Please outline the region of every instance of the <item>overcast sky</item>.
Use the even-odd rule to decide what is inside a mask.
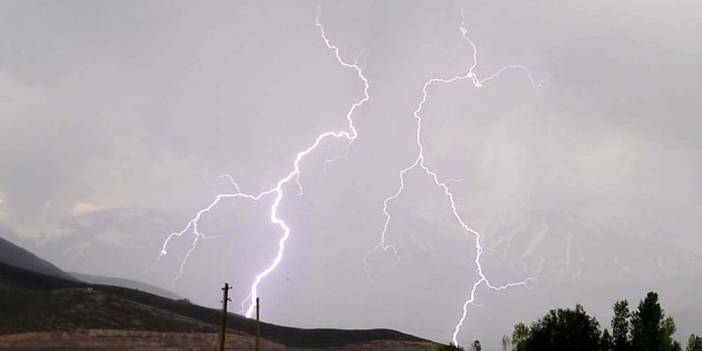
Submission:
[[[472,62],[472,51],[459,32],[461,17],[478,49],[477,73],[485,77],[509,64],[527,64],[536,80],[550,78],[542,87],[533,87],[523,71],[511,71],[477,89],[468,81],[431,88],[424,108],[426,161],[444,179],[459,179],[451,183],[461,215],[479,231],[497,232],[506,221],[548,212],[548,218],[573,215],[595,222],[608,233],[702,254],[702,181],[702,22],[700,2],[691,0],[669,1],[400,1],[323,1],[320,19],[345,61],[358,61],[370,83],[370,100],[353,115],[359,134],[347,157],[325,166],[325,160],[344,152],[346,144],[329,140],[302,162],[303,197],[293,183],[286,188],[281,213],[293,230],[282,265],[261,287],[271,321],[304,326],[393,327],[444,340],[474,275],[472,242],[451,219],[445,198],[420,171],[407,174],[407,192],[389,208],[395,216],[388,237],[408,258],[397,263],[392,255],[373,255],[368,263],[375,279],[366,278],[360,258],[376,243],[384,220],[381,204],[398,188],[398,172],[416,157],[414,112],[427,79],[464,74]],[[232,191],[232,186],[218,175],[231,174],[245,191],[256,192],[269,188],[290,171],[296,153],[308,146],[321,131],[345,129],[347,108],[363,96],[363,84],[352,70],[340,66],[314,26],[319,1],[230,1],[199,3],[188,1],[0,1],[0,224],[6,236],[40,239],[99,234],[109,243],[139,242],[141,260],[113,262],[101,272],[137,278],[158,255],[158,245],[168,233],[179,230],[219,192]],[[217,305],[216,286],[229,279],[240,303],[254,275],[272,259],[281,230],[268,222],[269,199],[259,202],[225,201],[204,219],[203,230],[222,237],[201,244],[181,280],[169,288],[198,302]],[[173,253],[157,264],[158,278],[140,277],[168,287],[192,238],[176,239]],[[499,282],[534,272],[532,268],[497,273]],[[433,321],[432,327],[410,322],[418,313]],[[520,266],[519,257],[507,258],[504,265]],[[429,307],[439,296],[447,301],[438,308]]]

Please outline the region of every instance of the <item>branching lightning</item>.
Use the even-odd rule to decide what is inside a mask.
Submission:
[[[405,188],[405,177],[407,173],[415,169],[420,168],[446,196],[450,206],[451,214],[466,233],[473,236],[475,245],[475,264],[478,277],[470,289],[468,298],[463,302],[461,315],[454,328],[452,339],[453,344],[458,345],[457,337],[467,316],[469,305],[474,303],[478,287],[483,284],[493,290],[502,290],[517,286],[527,286],[529,279],[523,281],[510,283],[500,286],[493,285],[483,271],[481,260],[483,249],[480,242],[481,237],[480,233],[468,226],[458,211],[454,196],[447,184],[454,179],[448,179],[442,182],[439,178],[438,174],[427,165],[424,152],[424,145],[422,141],[422,124],[423,120],[422,113],[428,98],[428,91],[431,86],[438,84],[448,84],[469,79],[476,88],[482,88],[484,83],[498,77],[504,72],[517,69],[525,72],[531,84],[536,87],[541,86],[544,81],[536,82],[527,67],[523,65],[508,65],[487,77],[482,79],[474,72],[478,64],[477,46],[468,35],[468,30],[462,21],[458,27],[462,36],[472,50],[472,64],[465,74],[455,76],[451,78],[432,78],[425,82],[422,88],[421,98],[413,114],[417,122],[416,133],[417,156],[411,164],[399,172],[399,186],[397,190],[384,200],[382,209],[385,219],[378,244],[374,247],[364,256],[363,261],[366,273],[369,277],[367,260],[370,255],[379,250],[390,251],[399,258],[398,250],[387,242],[387,232],[392,219],[389,210],[389,205],[401,195]]]
[[[234,192],[219,193],[210,204],[196,213],[181,231],[170,234],[163,243],[159,258],[166,255],[169,243],[173,238],[189,234],[193,236],[191,247],[185,254],[173,283],[182,277],[189,258],[196,248],[200,240],[210,238],[200,231],[199,224],[203,216],[225,199],[239,199],[253,201],[257,201],[272,197],[269,216],[270,222],[280,228],[282,234],[278,242],[278,248],[271,262],[253,278],[248,296],[242,303],[242,310],[248,318],[252,315],[261,282],[280,264],[285,252],[285,245],[291,234],[291,229],[279,215],[279,208],[286,194],[285,189],[292,182],[298,187],[297,195],[303,195],[303,188],[300,180],[302,161],[328,139],[339,139],[346,142],[346,153],[326,160],[325,165],[348,155],[351,146],[358,136],[353,119],[354,112],[370,99],[369,91],[370,85],[358,63],[360,56],[352,63],[345,61],[341,56],[339,47],[333,44],[327,36],[324,27],[320,22],[321,7],[315,18],[315,24],[325,45],[334,55],[337,61],[342,67],[353,70],[357,76],[364,84],[363,97],[350,106],[345,116],[348,124],[344,130],[323,132],[306,148],[296,154],[290,172],[280,179],[271,187],[259,193],[245,193],[230,175],[223,176],[231,181]],[[528,68],[522,65],[507,65],[496,72],[482,79],[475,71],[478,65],[478,48],[469,36],[465,24],[461,21],[459,28],[462,37],[472,50],[472,62],[466,73],[449,78],[431,78],[424,83],[421,90],[421,97],[412,115],[416,120],[416,143],[417,153],[411,164],[399,171],[399,187],[383,201],[382,211],[385,218],[378,244],[363,256],[363,263],[366,273],[370,279],[367,261],[371,254],[380,250],[392,252],[399,260],[399,252],[394,246],[388,243],[387,235],[392,219],[389,206],[400,197],[405,189],[405,177],[411,171],[419,169],[430,178],[435,186],[442,191],[448,201],[451,214],[464,232],[473,237],[475,248],[475,257],[474,262],[478,279],[473,283],[466,299],[462,305],[462,311],[452,333],[452,342],[458,345],[457,338],[468,314],[468,305],[475,304],[477,289],[482,285],[496,291],[518,286],[527,286],[529,279],[500,285],[493,285],[484,272],[481,260],[483,252],[480,233],[470,227],[459,213],[453,193],[448,184],[459,180],[453,179],[441,180],[438,174],[427,165],[424,151],[423,136],[423,111],[427,102],[430,88],[440,84],[449,85],[455,82],[468,80],[477,88],[511,70],[520,70],[524,72],[532,86],[539,87],[546,81],[536,82]]]
[[[249,294],[243,303],[250,302],[244,314],[250,318],[255,308],[255,301],[258,296],[259,284],[281,263],[285,250],[285,245],[291,233],[291,229],[279,215],[279,207],[285,195],[284,187],[292,181],[298,186],[298,195],[302,194],[302,186],[300,182],[301,168],[301,163],[307,156],[313,152],[326,140],[331,138],[346,140],[349,144],[359,137],[352,118],[355,111],[369,100],[370,96],[368,91],[370,87],[369,83],[357,61],[350,63],[346,62],[341,56],[339,47],[335,45],[328,39],[324,27],[319,20],[321,12],[321,7],[315,19],[315,24],[320,32],[320,36],[327,48],[331,50],[339,64],[345,68],[352,69],[364,84],[363,97],[352,105],[346,113],[347,129],[339,131],[327,131],[319,134],[311,145],[296,154],[291,171],[271,188],[257,194],[244,193],[232,177],[228,176],[234,187],[235,192],[218,194],[208,206],[200,210],[187,224],[181,231],[170,234],[163,243],[159,257],[166,255],[169,242],[175,237],[189,233],[193,235],[192,245],[185,255],[180,267],[178,275],[173,279],[174,284],[182,276],[189,257],[196,248],[199,240],[207,237],[199,229],[199,223],[203,215],[210,211],[223,199],[235,199],[239,198],[254,201],[258,201],[268,196],[273,196],[273,201],[270,210],[270,221],[282,230],[282,235],[278,242],[278,249],[273,259],[265,269],[256,275],[251,285]]]

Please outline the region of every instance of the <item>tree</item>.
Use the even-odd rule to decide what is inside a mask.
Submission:
[[[472,347],[473,351],[481,351],[482,349],[481,345],[479,340],[475,340],[472,345]]]
[[[631,342],[629,336],[630,325],[629,324],[629,319],[631,316],[629,309],[629,305],[627,300],[617,300],[613,306],[614,314],[611,323],[613,343],[613,351],[631,351]]]
[[[614,344],[613,339],[608,330],[606,329],[605,329],[602,335],[600,346],[600,350],[603,351],[612,351],[614,348]]]
[[[503,335],[502,339],[501,340],[502,349],[503,351],[507,351],[510,350],[511,344],[509,337],[507,335]],[[702,351],[701,349],[700,351]]]
[[[562,309],[552,310],[544,317],[535,323],[530,327],[523,351],[558,351],[562,350],[579,351],[589,351],[598,350],[600,346],[600,335],[599,324],[595,318],[590,316],[586,313],[581,305],[576,305],[575,310],[567,309]]]
[[[702,338],[699,337],[694,334],[692,334],[688,340],[686,351],[702,351]]]
[[[631,320],[631,339],[633,348],[638,351],[671,351],[674,345],[673,344],[672,336],[675,331],[675,324],[672,318],[666,318],[663,310],[658,301],[658,294],[654,292],[649,292],[644,299],[639,303],[638,308],[632,315]]]
[[[522,351],[526,350],[526,343],[529,337],[529,328],[523,323],[519,323],[514,326],[514,329],[512,335],[512,345],[514,351]]]
[[[453,344],[453,343],[448,344],[450,345],[442,345],[437,348],[437,351],[464,351],[464,348],[461,347]]]
[[[673,335],[677,329],[674,321],[672,317],[666,317],[661,324],[661,330],[660,328],[661,335],[660,340],[661,338],[661,349],[665,351],[673,351],[676,341],[673,340]],[[677,346],[680,347],[679,343]]]

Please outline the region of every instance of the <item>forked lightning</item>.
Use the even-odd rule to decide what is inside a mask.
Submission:
[[[163,243],[160,256],[166,255],[169,242],[175,237],[190,233],[194,236],[191,247],[187,252],[181,264],[178,275],[174,278],[174,282],[183,275],[184,269],[190,256],[197,246],[199,240],[206,237],[199,229],[199,222],[203,215],[215,207],[221,200],[238,198],[257,201],[269,196],[273,196],[273,202],[270,208],[270,221],[282,230],[282,235],[279,240],[277,252],[270,264],[262,271],[256,275],[251,285],[249,294],[242,304],[249,302],[244,314],[250,318],[255,308],[255,301],[258,296],[259,285],[279,264],[283,257],[286,243],[291,233],[291,229],[278,214],[279,207],[285,195],[284,187],[292,181],[298,186],[298,194],[302,194],[302,187],[299,180],[301,172],[301,163],[306,157],[317,149],[326,139],[343,139],[349,143],[357,138],[358,134],[353,122],[353,115],[356,110],[369,100],[369,83],[358,63],[347,63],[341,56],[340,49],[327,38],[324,27],[319,20],[321,10],[317,14],[315,24],[319,29],[321,38],[328,49],[331,50],[339,64],[344,67],[353,70],[364,85],[363,97],[352,105],[346,113],[347,129],[338,131],[327,131],[318,135],[312,144],[297,154],[292,165],[292,170],[271,188],[257,194],[244,193],[233,179],[229,177],[235,187],[234,192],[218,194],[208,206],[200,210],[187,224],[181,231],[170,234]]]
[[[270,210],[270,221],[281,229],[282,235],[278,242],[278,249],[273,259],[267,267],[255,276],[246,299],[242,303],[242,308],[248,318],[253,313],[260,283],[280,264],[284,254],[286,242],[290,236],[291,229],[277,212],[285,194],[284,188],[293,181],[298,188],[298,195],[303,194],[300,181],[302,161],[328,139],[343,139],[347,144],[346,153],[326,161],[325,164],[343,157],[349,152],[349,147],[358,136],[353,120],[354,112],[370,99],[369,91],[370,85],[357,61],[349,63],[341,57],[340,49],[329,40],[320,19],[321,9],[317,14],[315,23],[319,30],[322,41],[333,54],[340,65],[353,71],[364,84],[363,97],[350,106],[346,114],[347,126],[345,130],[323,132],[306,148],[296,154],[291,171],[270,188],[257,194],[243,192],[231,176],[226,176],[232,183],[235,192],[218,194],[208,206],[200,210],[186,225],[181,231],[170,234],[163,243],[159,257],[166,255],[169,242],[175,237],[190,233],[193,237],[191,247],[185,254],[174,282],[182,276],[189,257],[196,248],[200,239],[209,238],[199,230],[199,223],[203,216],[225,199],[238,199],[256,201],[269,197],[273,198]],[[483,250],[480,233],[470,227],[459,214],[454,196],[448,185],[451,179],[442,180],[426,163],[422,132],[423,112],[431,87],[438,84],[449,84],[459,81],[469,80],[475,87],[480,88],[487,82],[510,70],[522,70],[527,76],[532,86],[541,86],[542,82],[536,82],[526,66],[520,65],[508,65],[481,80],[475,71],[478,65],[477,45],[470,39],[465,23],[461,22],[459,26],[460,33],[472,51],[472,64],[464,74],[448,78],[432,78],[425,82],[421,90],[421,98],[413,114],[417,122],[416,129],[416,140],[417,154],[412,163],[399,172],[399,185],[396,191],[384,200],[382,209],[385,219],[378,244],[363,257],[364,268],[369,276],[367,260],[370,255],[379,250],[391,251],[399,258],[399,252],[387,240],[387,233],[392,219],[389,209],[390,204],[400,196],[405,188],[405,177],[408,172],[420,168],[445,195],[452,215],[463,230],[473,238],[475,245],[475,257],[474,261],[478,278],[472,285],[467,298],[462,305],[462,311],[453,331],[452,340],[454,344],[458,344],[457,338],[468,312],[468,306],[476,301],[476,290],[482,285],[493,290],[502,290],[516,286],[526,286],[529,279],[497,286],[492,284],[483,271],[481,260]]]

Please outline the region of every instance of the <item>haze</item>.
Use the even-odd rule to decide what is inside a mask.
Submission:
[[[690,307],[664,292],[685,290],[690,276],[697,285],[702,263],[702,201],[702,99],[702,5],[695,1],[534,1],[331,1],[322,3],[321,21],[346,61],[358,60],[370,82],[370,99],[354,116],[359,135],[347,157],[328,164],[324,161],[345,152],[345,143],[330,141],[302,163],[303,196],[293,184],[287,188],[280,212],[293,230],[282,263],[260,286],[264,320],[285,325],[356,328],[387,327],[447,342],[475,276],[473,240],[452,219],[445,196],[420,172],[409,173],[406,192],[390,207],[393,218],[387,238],[400,252],[371,254],[367,276],[361,258],[376,244],[383,225],[382,201],[398,188],[398,171],[411,163],[416,154],[413,114],[425,80],[465,73],[472,62],[472,52],[458,29],[462,14],[471,38],[478,45],[478,73],[485,77],[508,64],[527,64],[536,80],[550,78],[542,87],[532,87],[523,71],[511,71],[477,89],[468,81],[432,88],[424,112],[427,162],[451,183],[461,215],[484,236],[486,270],[498,284],[534,276],[532,289],[517,288],[498,293],[481,289],[459,340],[487,339],[494,343],[518,321],[534,319],[553,304],[583,302],[606,324],[611,299],[602,286],[636,286],[631,296],[640,297],[642,286],[658,289],[673,315]],[[65,270],[136,279],[158,285],[200,304],[218,306],[222,282],[231,282],[235,307],[246,297],[252,279],[273,257],[281,230],[268,221],[270,202],[225,201],[202,220],[202,230],[215,238],[201,242],[178,281],[172,284],[192,237],[178,237],[168,255],[156,262],[163,238],[179,230],[219,192],[231,191],[231,184],[219,175],[230,174],[245,191],[265,190],[290,171],[293,158],[323,130],[344,128],[347,108],[362,96],[363,86],[352,70],[341,67],[325,46],[314,23],[319,2],[227,1],[198,4],[189,1],[113,2],[69,1],[4,1],[0,3],[0,235],[36,251]]]

